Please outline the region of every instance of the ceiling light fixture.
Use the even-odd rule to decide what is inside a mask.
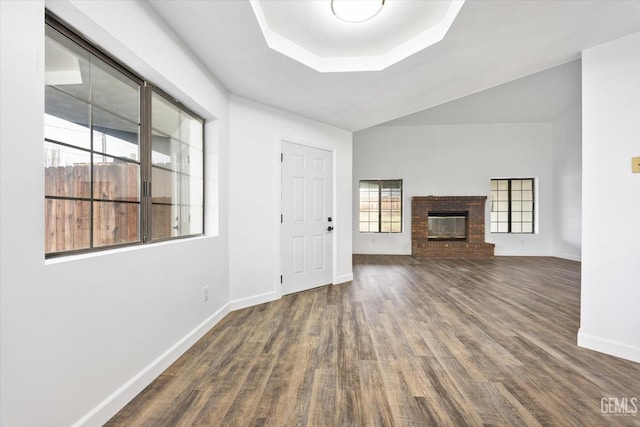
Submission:
[[[339,20],[349,23],[361,23],[369,20],[375,17],[383,8],[385,0],[331,0],[331,11]]]

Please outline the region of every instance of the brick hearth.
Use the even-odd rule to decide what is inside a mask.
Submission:
[[[412,255],[419,257],[464,258],[493,258],[495,244],[485,242],[485,212],[486,196],[427,196],[425,197],[412,197]],[[428,241],[428,212],[437,212],[441,213],[452,212],[468,212],[467,222],[467,237],[465,241]]]

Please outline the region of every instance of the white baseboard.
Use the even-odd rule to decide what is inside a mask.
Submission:
[[[505,250],[501,250],[495,249],[494,254],[496,256],[503,256],[510,257],[508,256],[517,257],[521,256],[526,257],[550,257],[555,256],[549,252],[539,251],[521,251]]]
[[[351,281],[353,281],[353,273],[348,273],[350,274],[345,274],[334,277],[333,284],[335,285],[345,283]]]
[[[576,261],[581,262],[581,256],[577,256],[573,254],[555,253],[537,252],[529,252],[507,251],[496,251],[494,256],[517,257],[521,256],[534,257],[553,257]]]
[[[273,301],[282,297],[277,291],[273,291],[249,297],[232,300],[229,304],[231,312],[233,311],[257,305]]]
[[[73,424],[73,427],[102,426],[113,416],[154,380],[224,317],[229,311],[229,304],[226,304],[218,310],[168,349],[161,355],[116,390],[98,405]]]
[[[577,337],[577,342],[578,346],[603,353],[640,363],[640,348],[638,347],[600,337],[587,334],[579,330]]]
[[[569,260],[581,262],[581,256],[579,255],[569,254],[557,253],[553,255],[555,257]]]
[[[402,250],[358,250],[353,252],[354,255],[411,255],[411,250],[409,249],[408,251]]]

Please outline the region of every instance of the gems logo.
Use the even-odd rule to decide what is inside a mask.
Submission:
[[[616,397],[602,397],[600,405],[602,413],[607,415],[626,416],[636,416],[638,412],[639,400],[635,397],[624,397],[620,398]]]

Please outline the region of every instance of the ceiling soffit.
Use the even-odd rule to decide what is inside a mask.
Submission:
[[[293,1],[249,0],[267,44],[270,48],[283,54],[320,72],[378,71],[386,68],[442,40],[462,7],[464,0],[401,1],[387,0],[381,12],[371,20],[357,24],[342,22],[331,13],[330,1],[304,0]]]

